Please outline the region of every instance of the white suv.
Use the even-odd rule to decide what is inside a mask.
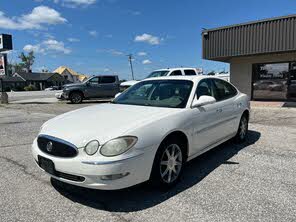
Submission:
[[[199,74],[196,68],[185,68],[181,67],[183,68],[173,68],[161,69],[153,71],[152,73],[148,75],[145,79],[149,78],[167,76],[190,76],[197,75]],[[134,80],[130,80],[132,81],[127,81],[120,84],[120,90],[121,92],[125,90],[131,86],[135,84],[140,81]]]

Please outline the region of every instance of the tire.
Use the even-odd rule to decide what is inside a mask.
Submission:
[[[174,139],[170,139],[163,142],[160,146],[156,154],[153,165],[151,174],[150,181],[152,185],[162,189],[167,189],[175,185],[179,180],[182,173],[185,159],[185,154],[184,150],[178,140]]]
[[[248,131],[248,120],[249,122],[248,115],[245,113],[244,113],[241,118],[240,121],[237,133],[235,137],[234,138],[237,143],[241,143],[245,141],[246,139],[246,138]]]
[[[82,103],[83,99],[83,96],[81,92],[72,92],[69,97],[71,102],[71,103],[75,104],[79,104]]]

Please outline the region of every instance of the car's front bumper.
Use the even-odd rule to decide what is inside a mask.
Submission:
[[[69,95],[68,92],[60,91],[56,93],[55,96],[57,99],[62,99],[60,100],[67,99],[65,100],[69,99]]]
[[[58,99],[63,99],[63,93],[64,92],[60,91],[56,93],[55,92],[55,97]]]
[[[54,162],[55,169],[58,173],[54,175],[49,174],[54,178],[67,183],[89,188],[107,190],[114,190],[129,187],[146,181],[149,179],[153,163],[156,150],[155,146],[148,147],[133,155],[123,157],[120,159],[107,161],[105,160],[100,162],[99,157],[95,161],[94,157],[90,158],[84,153],[83,149],[79,149],[79,155],[73,158],[62,158],[49,155],[41,151],[38,147],[36,140],[35,140],[32,146],[32,150],[33,156],[38,166],[38,155],[49,159]],[[77,177],[83,177],[85,181],[75,181],[63,176],[64,174]],[[112,179],[106,179],[106,177],[111,175],[115,175]],[[123,175],[118,179],[116,175]]]

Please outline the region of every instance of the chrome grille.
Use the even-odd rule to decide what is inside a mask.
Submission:
[[[37,140],[38,146],[40,150],[50,155],[58,157],[71,158],[75,157],[78,153],[76,146],[66,141],[62,140],[61,139],[46,135],[40,135]]]

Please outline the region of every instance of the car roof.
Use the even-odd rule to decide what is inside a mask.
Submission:
[[[96,77],[106,77],[104,76],[109,77],[116,77],[119,75],[110,75],[106,74],[108,75],[94,75],[89,77],[89,78]]]
[[[189,80],[195,82],[197,82],[203,79],[210,78],[216,78],[220,79],[219,77],[204,75],[189,76],[185,76],[181,75],[183,76],[168,76],[158,77],[148,78],[142,81],[153,80]]]
[[[196,68],[190,67],[177,67],[173,68],[167,68],[154,70],[154,72],[157,71],[166,71],[181,70],[188,69],[192,69],[196,70]]]

